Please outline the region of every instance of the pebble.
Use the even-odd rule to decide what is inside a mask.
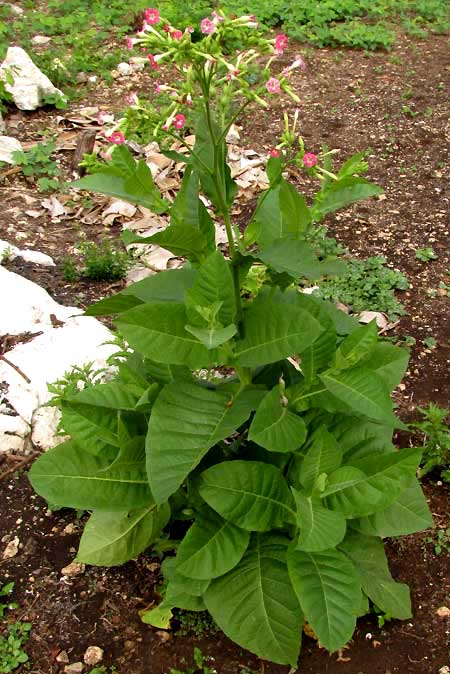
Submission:
[[[446,618],[450,617],[450,610],[448,607],[444,606],[437,609],[436,614],[441,618]]]
[[[85,568],[85,564],[76,562],[72,562],[61,570],[61,574],[65,576],[75,576],[80,574],[84,572]]]
[[[96,665],[102,661],[104,653],[103,649],[97,646],[89,646],[86,651],[83,658],[85,663],[86,664],[91,666]]]
[[[84,664],[81,662],[76,662],[65,666],[64,669],[65,674],[81,674],[84,668]]]
[[[65,664],[69,663],[69,658],[67,652],[64,650],[63,650],[56,656],[56,660],[58,663]]]

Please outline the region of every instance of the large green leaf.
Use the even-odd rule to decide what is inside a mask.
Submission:
[[[321,275],[321,268],[318,260],[311,245],[304,241],[290,237],[285,237],[274,239],[272,243],[261,250],[258,256],[267,266],[280,273],[286,273],[296,279],[303,277],[310,279],[318,279]]]
[[[257,404],[254,393],[245,391],[233,400],[228,393],[210,390],[190,382],[177,382],[165,386],[153,407],[147,439],[147,469],[152,492],[157,503],[163,503],[174,493],[211,447],[230,435],[246,421]]]
[[[161,247],[168,250],[177,256],[184,256],[195,261],[201,261],[207,253],[208,248],[206,239],[202,233],[198,228],[186,225],[170,225],[163,230],[150,236],[144,237],[139,236],[126,229],[121,237],[127,246],[134,243],[159,245]]]
[[[346,521],[344,515],[339,512],[332,511],[324,507],[319,498],[308,496],[292,488],[297,510],[297,522],[300,529],[300,534],[296,548],[303,551],[310,552],[318,552],[330,549],[335,547],[343,540],[346,530]]]
[[[379,609],[395,618],[402,619],[407,619],[411,617],[411,608],[409,588],[404,584],[395,582],[391,577],[382,541],[378,537],[366,536],[351,532],[340,546],[355,565],[359,573],[363,590]]]
[[[419,482],[414,478],[410,485],[402,492],[396,501],[385,510],[355,521],[351,525],[362,533],[373,536],[391,537],[410,534],[433,527],[433,519]]]
[[[177,570],[182,574],[190,578],[206,580],[223,575],[232,569],[239,562],[248,546],[250,534],[223,519],[214,511],[206,507],[198,513],[195,521],[184,538],[177,551]]]
[[[151,171],[144,161],[135,162],[131,154],[126,147],[115,148],[111,164],[101,171],[84,177],[71,183],[71,187],[100,193],[116,197],[145,207],[156,213],[164,213],[170,204],[162,198],[153,181]]]
[[[194,369],[203,367],[214,362],[217,356],[216,351],[210,351],[191,334],[185,330],[187,319],[184,303],[173,303],[149,304],[136,307],[120,315],[117,325],[122,335],[132,347],[147,357],[158,362],[174,365],[186,365]]]
[[[217,464],[208,469],[201,474],[199,482],[199,491],[204,500],[225,519],[230,521],[242,528],[251,531],[269,531],[274,528],[281,527],[287,522],[293,522],[295,518],[293,498],[279,469],[272,465],[263,462],[235,460]]]
[[[225,634],[244,648],[267,660],[296,667],[300,646],[303,618],[301,610],[289,579],[285,558],[286,554],[286,539],[270,535],[253,535],[249,548],[237,566],[224,576],[212,581],[204,597],[207,608],[216,622]]]
[[[199,269],[193,287],[186,293],[187,313],[189,322],[196,326],[204,327],[204,322],[199,322],[199,314],[192,307],[198,305],[202,307],[210,307],[217,303],[219,307],[216,317],[223,327],[228,326],[234,322],[236,311],[236,301],[234,291],[233,279],[230,269],[230,265],[218,250],[208,256]]]
[[[310,553],[296,550],[291,547],[288,554],[288,567],[291,581],[306,618],[322,645],[331,652],[335,651],[344,646],[351,638],[356,625],[356,617],[361,598],[361,583],[355,568],[342,552],[331,550]]]
[[[207,242],[207,249],[212,252],[215,247],[215,228],[214,223],[205,206],[199,197],[199,177],[197,172],[192,170],[190,166],[186,166],[185,173],[176,197],[170,211],[170,225],[187,225],[199,228]]]
[[[421,451],[405,449],[394,453],[374,455],[353,462],[353,466],[343,466],[330,475],[325,490],[322,495],[333,510],[338,510],[349,518],[363,517],[384,510],[396,500],[414,477],[421,458]]]
[[[279,202],[283,220],[283,229],[288,232],[298,236],[306,232],[311,221],[311,216],[304,197],[298,191],[294,186],[286,180],[282,179],[280,185],[280,197]]]
[[[319,192],[311,209],[313,221],[319,221],[327,214],[343,208],[357,201],[384,193],[382,189],[362,178],[351,177],[347,177],[329,184],[325,192]]]
[[[160,507],[152,504],[144,508],[122,513],[96,512],[92,514],[83,531],[76,560],[89,564],[101,566],[114,566],[123,564],[129,560],[134,558],[153,543],[169,520],[170,510],[166,504]]]
[[[386,386],[380,377],[367,368],[357,367],[357,368],[341,371],[337,373],[331,373],[319,375],[319,379],[323,382],[330,393],[338,400],[342,402],[360,415],[383,424],[401,427],[401,423],[394,415],[392,411],[392,403]]]
[[[41,456],[33,465],[29,477],[35,491],[49,502],[68,507],[92,510],[100,510],[108,512],[130,510],[150,505],[153,501],[149,487],[144,464],[128,463],[110,467],[108,461],[85,452],[72,442],[68,441],[50,450]]]
[[[244,337],[236,343],[235,353],[237,365],[253,367],[278,361],[295,353],[299,353],[308,348],[321,333],[323,329],[319,322],[311,315],[294,305],[277,303],[272,301],[268,298],[257,301],[244,313],[243,328]]]
[[[340,447],[343,451],[345,463],[349,463],[374,453],[390,453],[394,451],[392,440],[392,428],[383,426],[374,422],[367,421],[351,417],[342,417],[337,424],[332,427],[331,431],[336,438]]]
[[[118,411],[115,409],[110,409],[82,403],[62,401],[61,406],[63,428],[69,434],[82,446],[84,450],[96,454],[100,454],[106,444],[116,446],[118,446],[117,428],[118,420]]]
[[[281,452],[287,452],[294,451],[303,445],[306,438],[307,430],[304,421],[297,415],[289,410],[287,406],[282,402],[278,385],[264,397],[257,410],[249,429],[249,439],[255,442],[270,451]]]
[[[301,369],[308,383],[312,382],[318,373],[328,368],[332,365],[335,354],[337,337],[335,328],[332,320],[324,308],[323,303],[310,296],[303,293],[298,293],[296,299],[296,303],[303,309],[309,312],[321,325],[323,329],[322,333],[312,344],[312,345],[302,352],[301,361]]]
[[[311,439],[300,468],[299,479],[305,489],[310,490],[313,488],[319,476],[324,473],[328,474],[338,469],[342,461],[342,452],[333,436],[327,431],[325,426],[321,425],[314,433]]]
[[[257,206],[253,215],[244,233],[244,241],[247,246],[257,241],[262,248],[271,244],[273,240],[277,239],[283,236],[283,220],[281,210],[279,205],[280,193],[280,185],[277,184],[262,194],[259,198]]]
[[[338,367],[343,369],[354,366],[359,362],[371,354],[378,340],[378,331],[376,321],[374,320],[366,325],[360,327],[345,338],[336,353],[336,363]]]
[[[369,369],[376,373],[384,382],[389,391],[392,391],[401,381],[406,371],[408,365],[409,355],[407,351],[387,342],[379,342],[370,353],[367,358],[361,361],[360,365]]]
[[[186,291],[193,285],[196,274],[195,270],[187,268],[163,271],[150,276],[127,287],[115,295],[103,299],[89,306],[85,313],[86,315],[97,316],[116,314],[121,313],[138,305],[144,303],[182,302]]]

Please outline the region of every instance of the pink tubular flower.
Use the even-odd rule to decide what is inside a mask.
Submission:
[[[151,68],[156,70],[158,67],[158,65],[154,55],[152,54],[148,54],[148,58]]]
[[[160,20],[160,15],[158,10],[154,8],[149,8],[145,10],[144,15],[145,19],[149,25],[153,25],[157,24]]]
[[[125,98],[126,102],[130,105],[133,106],[137,104],[138,102],[138,97],[136,92],[135,91],[131,91]]]
[[[171,37],[176,40],[181,40],[183,36],[183,32],[180,30],[175,30],[171,31]]]
[[[131,37],[127,37],[126,40],[126,45],[128,50],[132,50],[134,47],[134,42],[132,38]]]
[[[276,148],[272,148],[270,151],[270,157],[275,158],[279,158],[281,154],[280,150]]]
[[[121,145],[125,143],[125,138],[124,134],[120,131],[116,131],[111,134],[111,135],[106,137],[106,141],[107,140],[111,143],[117,145]]]
[[[216,28],[214,23],[211,19],[207,18],[203,18],[201,22],[201,31],[202,33],[207,35],[212,34],[215,30]]]
[[[305,153],[303,160],[304,165],[308,168],[310,168],[314,167],[317,162],[317,156],[313,153],[308,152],[310,153]]]
[[[218,23],[224,21],[224,17],[220,15],[215,11],[212,11],[213,21],[213,22],[217,24]]]
[[[185,116],[180,113],[176,115],[175,116],[173,120],[173,126],[177,129],[182,129],[185,125]]]
[[[279,93],[280,91],[280,82],[277,78],[271,77],[266,83],[266,88],[268,92],[272,94]]]
[[[288,42],[288,39],[286,35],[281,33],[282,34],[278,34],[275,38],[275,50],[278,55],[281,55],[284,51],[287,46]]]

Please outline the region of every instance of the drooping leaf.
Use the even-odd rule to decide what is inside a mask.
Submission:
[[[306,552],[295,550],[291,547],[288,554],[288,568],[292,584],[306,618],[322,645],[332,652],[344,646],[351,638],[356,625],[357,608],[360,604],[361,592],[361,583],[355,568],[351,562],[343,553],[336,550],[326,550],[322,552]]]
[[[283,222],[281,210],[279,206],[280,192],[280,185],[276,184],[260,196],[256,208],[244,234],[244,242],[247,246],[257,242],[261,248],[268,246],[275,240],[283,236]]]
[[[131,510],[150,505],[153,501],[150,491],[144,465],[134,463],[109,466],[109,461],[86,453],[70,440],[46,452],[34,463],[30,472],[30,480],[36,492],[49,502],[68,507],[111,512]]]
[[[239,562],[248,546],[250,536],[249,533],[224,520],[214,511],[206,507],[197,514],[195,522],[188,531],[177,551],[177,570],[184,575],[196,579],[211,579],[223,575],[232,569]]]
[[[174,493],[211,447],[231,434],[247,420],[255,406],[254,394],[245,391],[233,401],[229,393],[209,390],[193,383],[177,382],[165,386],[153,407],[147,439],[147,467],[151,489],[157,503],[163,503]]]
[[[154,503],[144,508],[124,513],[93,512],[83,531],[77,556],[77,561],[100,566],[113,566],[120,565],[135,557],[149,547],[160,534],[170,517],[170,509],[166,504],[158,508]]]
[[[322,303],[308,295],[299,292],[296,300],[297,304],[303,309],[309,312],[321,324],[323,331],[315,341],[307,349],[302,352],[301,361],[301,369],[307,382],[312,382],[318,373],[329,368],[333,364],[333,360],[335,355],[337,335],[333,322],[324,308]]]
[[[313,204],[312,210],[312,217],[313,221],[319,221],[327,214],[345,207],[357,201],[382,194],[384,190],[362,178],[351,177],[347,177],[331,183],[330,183],[325,192],[319,192]]]
[[[385,510],[364,518],[359,519],[352,523],[352,526],[362,533],[370,536],[391,537],[410,534],[427,529],[433,526],[433,519],[419,482],[414,478],[410,485],[401,493],[397,500]]]
[[[185,329],[187,318],[184,304],[173,302],[174,303],[149,304],[136,307],[120,315],[117,325],[122,335],[132,347],[150,359],[171,365],[186,365],[192,368],[199,368],[215,362],[216,356],[215,351],[210,351]]]
[[[405,449],[397,452],[386,454],[372,455],[358,461],[354,461],[352,466],[343,466],[329,476],[326,488],[322,495],[333,510],[338,510],[350,518],[363,517],[386,509],[398,498],[414,477],[420,461],[421,453],[416,450]]]
[[[163,230],[147,237],[142,237],[126,229],[122,235],[123,240],[126,246],[134,243],[158,245],[161,247],[170,251],[176,256],[184,256],[195,261],[200,261],[207,255],[207,242],[201,231],[195,227],[184,225],[170,225]]]
[[[260,657],[281,664],[296,666],[300,645],[303,616],[289,578],[285,560],[287,539],[271,535],[262,535],[254,534],[247,551],[238,565],[225,575],[212,581],[204,597],[207,608],[216,622],[228,637]]]
[[[395,618],[402,619],[407,619],[411,617],[411,608],[409,588],[404,584],[395,582],[390,573],[382,541],[377,537],[367,536],[355,533],[350,533],[341,545],[342,549],[353,562],[360,576],[363,590],[379,609]]]
[[[290,233],[297,237],[306,232],[311,221],[311,216],[304,197],[294,186],[286,180],[282,179],[280,185],[280,207],[283,219],[283,228],[285,232]]]
[[[270,451],[279,452],[287,452],[294,451],[303,445],[306,438],[307,430],[304,421],[297,415],[289,410],[287,406],[282,403],[279,388],[275,387],[264,398],[258,408],[249,429],[249,439],[255,442]]]
[[[280,527],[287,522],[293,522],[295,517],[293,498],[279,469],[272,465],[263,462],[235,460],[216,464],[202,473],[199,480],[199,491],[203,499],[217,512],[225,519],[249,531],[269,531],[274,528]]]
[[[299,353],[308,348],[321,333],[323,329],[319,322],[309,314],[296,306],[276,303],[267,298],[261,301],[256,301],[244,314],[243,327],[244,337],[236,343],[235,353],[237,365],[253,367],[278,361],[295,353]]]
[[[324,508],[320,499],[306,495],[292,488],[297,510],[297,523],[300,529],[300,533],[296,549],[308,552],[319,552],[336,547],[344,538],[346,530],[346,520],[342,513]]]
[[[310,279],[318,279],[321,275],[321,268],[318,260],[311,245],[304,241],[290,237],[284,237],[282,238],[274,239],[271,244],[263,248],[259,254],[259,258],[269,267],[280,273],[286,273],[296,279],[303,277]]]
[[[361,366],[366,367],[376,373],[384,382],[388,390],[391,391],[400,383],[406,371],[408,365],[409,355],[406,350],[396,346],[387,342],[380,342],[374,348],[365,360],[361,361]]]

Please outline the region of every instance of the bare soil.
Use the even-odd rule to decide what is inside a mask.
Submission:
[[[385,198],[359,204],[328,219],[329,232],[359,257],[384,253],[392,266],[407,274],[411,288],[400,295],[407,312],[393,332],[416,338],[404,387],[394,394],[401,418],[408,420],[417,415],[417,407],[432,401],[448,407],[450,395],[450,298],[436,293],[440,282],[450,283],[449,216],[450,76],[450,43],[447,37],[435,36],[424,41],[402,38],[392,52],[366,55],[362,52],[306,49],[295,44],[285,58],[289,63],[296,52],[306,54],[308,71],[296,74],[295,87],[301,98],[301,131],[309,151],[319,151],[322,143],[341,150],[343,156],[371,147],[369,178],[385,188]],[[141,624],[137,611],[157,601],[159,559],[144,555],[120,568],[100,569],[89,567],[75,578],[62,578],[61,569],[73,560],[83,523],[72,510],[49,513],[44,502],[32,493],[25,473],[8,474],[18,457],[2,457],[0,461],[0,537],[2,548],[17,534],[21,543],[18,556],[0,562],[0,584],[11,579],[16,583],[15,597],[21,608],[9,613],[9,619],[31,620],[33,627],[27,648],[31,666],[18,668],[18,673],[55,674],[64,670],[55,657],[65,649],[71,662],[80,661],[87,646],[95,644],[105,649],[104,665],[116,665],[119,674],[160,674],[191,666],[194,645],[212,660],[207,663],[219,674],[242,674],[247,670],[269,674],[287,673],[288,669],[262,662],[229,642],[220,632],[205,631],[201,636],[180,634],[177,625],[167,634]],[[317,643],[305,636],[299,671],[303,674],[435,674],[449,663],[450,620],[436,616],[437,608],[450,605],[450,555],[444,549],[438,557],[426,539],[430,532],[388,542],[388,552],[394,577],[411,585],[414,617],[410,622],[390,621],[379,629],[375,615],[360,620],[349,649],[343,653],[346,663],[318,648]],[[64,281],[61,266],[63,257],[76,244],[80,230],[97,242],[105,235],[116,239],[121,226],[106,229],[100,220],[89,223],[28,217],[26,196],[38,197],[35,187],[14,174],[2,178],[1,191],[0,238],[50,254],[58,265],[50,270],[13,261],[7,267],[38,282],[63,304],[83,306],[120,288],[120,284]],[[282,107],[277,104],[270,113],[255,111],[245,119],[241,143],[261,151],[274,145],[281,127]],[[61,128],[60,114],[48,109],[34,113],[13,113],[19,139],[37,142],[43,128]],[[437,527],[449,526],[449,490],[432,477],[424,484]],[[116,106],[125,86],[118,84],[113,91],[101,88],[82,105]],[[426,264],[415,259],[415,251],[431,245],[439,257]],[[58,153],[65,177],[70,177],[70,160],[73,149]],[[62,123],[78,137],[83,127]],[[432,350],[423,343],[428,336],[437,340]],[[303,178],[300,186],[309,194],[312,186]],[[76,106],[62,114],[66,119],[76,114]]]

